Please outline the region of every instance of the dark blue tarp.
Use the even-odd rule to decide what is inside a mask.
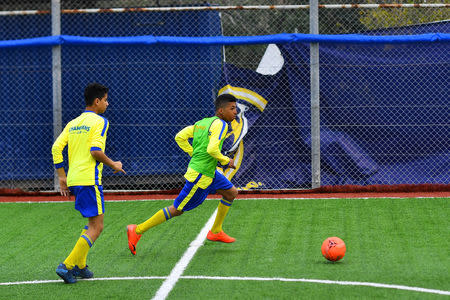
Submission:
[[[355,184],[359,185],[380,184],[395,184],[450,183],[450,98],[448,86],[450,81],[450,46],[444,43],[431,45],[412,44],[384,45],[338,44],[320,43],[321,159],[321,185]],[[309,43],[278,44],[285,62],[282,70],[275,75],[262,75],[253,71],[229,65],[225,65],[222,84],[252,90],[268,100],[267,106],[244,138],[244,154],[240,168],[234,176],[232,181],[240,187],[258,186],[271,189],[302,188],[311,187],[311,140]],[[443,32],[450,32],[450,22],[441,22],[438,29]]]
[[[246,136],[244,161],[235,177],[238,187],[254,182],[263,184],[263,188],[301,188],[310,186],[309,48],[307,42],[320,42],[322,121],[322,184],[421,183],[448,183],[448,97],[448,75],[450,30],[447,22],[432,24],[433,33],[413,35],[415,26],[395,31],[405,35],[391,35],[392,31],[362,35],[327,35],[285,34],[245,37],[222,37],[218,12],[184,12],[164,23],[157,21],[164,18],[164,13],[147,15],[153,19],[139,27],[135,18],[145,19],[146,13],[62,15],[62,31],[65,35],[49,37],[49,16],[27,16],[0,18],[0,28],[15,28],[0,32],[0,63],[2,107],[9,107],[9,102],[26,101],[25,105],[6,110],[0,123],[1,179],[52,179],[50,148],[53,141],[52,115],[51,46],[62,45],[63,124],[77,116],[83,109],[82,90],[88,82],[96,81],[110,86],[110,107],[105,116],[111,121],[107,152],[111,157],[120,159],[129,166],[129,175],[181,174],[186,166],[173,140],[174,133],[199,118],[198,106],[205,110],[200,115],[211,113],[212,90],[216,90],[221,70],[221,45],[234,45],[278,43],[286,62],[281,72],[274,76],[265,76],[228,65],[223,68],[223,84],[241,86],[259,93],[269,102],[268,109],[262,111],[248,105],[246,116],[251,127]],[[282,147],[275,141],[268,143],[261,136],[274,133],[283,141],[294,141]],[[427,78],[426,85],[412,84],[411,78]],[[196,14],[197,27],[183,26],[191,20],[192,14]],[[107,32],[97,22],[115,24]],[[186,114],[194,102],[197,114]],[[395,156],[404,149],[411,151],[407,155]],[[37,24],[31,28],[20,26],[31,22]],[[280,111],[289,111],[289,116],[280,115]],[[346,107],[350,101],[357,110]],[[429,135],[428,128],[437,129]],[[387,116],[396,116],[394,122]],[[137,36],[128,37],[130,31]],[[386,152],[392,157],[382,157]],[[280,164],[279,158],[287,160]]]
[[[110,106],[104,116],[110,120],[111,127],[108,135],[107,152],[113,159],[121,159],[130,175],[138,175],[182,173],[179,161],[166,149],[177,149],[173,139],[176,132],[184,125],[195,121],[193,114],[185,114],[193,105],[211,110],[212,92],[219,82],[221,69],[221,46],[196,47],[138,44],[128,45],[120,42],[123,36],[133,34],[137,37],[126,37],[133,40],[149,40],[148,36],[216,36],[222,34],[219,13],[214,11],[180,12],[167,17],[167,13],[150,13],[141,12],[113,14],[104,13],[92,14],[62,14],[61,29],[63,36],[48,37],[51,26],[49,15],[0,17],[0,27],[10,30],[0,30],[0,60],[0,104],[3,110],[0,117],[0,180],[53,179],[53,169],[50,150],[53,142],[53,123],[51,46],[62,45],[62,109],[63,126],[71,119],[79,115],[84,109],[83,89],[90,82],[99,82],[109,87]],[[107,167],[104,175],[113,174]]]
[[[304,106],[299,115],[295,113],[297,106],[288,87],[289,81],[287,74],[284,70],[272,76],[262,75],[251,70],[238,68],[226,63],[223,74],[222,85],[229,85],[251,91],[263,97],[267,102],[267,106],[263,111],[259,110],[253,105],[236,94],[240,108],[238,119],[239,123],[244,122],[248,124],[249,129],[243,138],[243,153],[238,152],[237,156],[242,158],[242,162],[236,157],[234,157],[240,167],[232,178],[232,182],[238,187],[249,188],[253,187],[266,189],[302,188],[309,188],[311,180],[310,170],[311,160],[309,152],[310,147],[303,141],[299,141],[302,136],[306,136],[308,129],[303,135],[299,130],[299,118],[308,123],[309,117],[309,105]],[[225,153],[230,150],[232,136],[224,142],[223,149]],[[230,170],[225,170],[225,175],[230,178],[228,174]],[[245,106],[243,116],[241,116],[243,104]]]

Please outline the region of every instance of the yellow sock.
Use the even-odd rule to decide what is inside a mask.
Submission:
[[[78,240],[75,246],[72,251],[63,263],[66,265],[67,269],[71,269],[76,265],[81,269],[85,267],[86,265],[86,258],[89,251],[92,246],[92,241],[88,235],[86,234],[82,234]]]
[[[232,203],[233,202],[228,201],[222,198],[219,204],[217,214],[213,225],[211,229],[212,233],[218,233],[222,231],[222,225],[225,218],[229,210]]]
[[[145,232],[151,228],[160,224],[168,220],[172,217],[168,208],[169,207],[167,207],[160,210],[156,213],[150,218],[136,227],[136,232],[137,234],[141,234]]]
[[[89,249],[88,247],[87,251],[83,252],[81,256],[81,260],[79,264],[78,265],[80,269],[83,269],[86,265],[87,256],[89,251],[93,244],[92,239],[86,234],[85,234],[81,236],[83,237],[84,235],[84,238],[88,244],[89,245]],[[87,228],[86,229],[87,231]]]

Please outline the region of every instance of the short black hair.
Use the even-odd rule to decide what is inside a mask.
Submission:
[[[108,93],[109,89],[105,86],[102,85],[98,83],[91,83],[85,88],[84,93],[85,102],[86,106],[91,106],[94,102],[94,100],[98,98],[100,99],[102,98]]]
[[[221,108],[223,108],[230,102],[236,102],[237,100],[233,95],[229,94],[223,94],[219,96],[218,96],[215,101],[215,107],[216,111]]]

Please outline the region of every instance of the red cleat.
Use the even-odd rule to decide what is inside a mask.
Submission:
[[[222,231],[215,234],[211,232],[213,231],[209,231],[207,235],[207,239],[211,241],[218,241],[226,243],[231,243],[235,242],[236,239],[227,235],[224,231]]]
[[[130,250],[133,255],[136,255],[136,246],[142,235],[136,233],[136,229],[137,225],[133,224],[127,226],[128,245]]]

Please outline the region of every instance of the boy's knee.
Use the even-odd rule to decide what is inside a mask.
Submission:
[[[172,217],[181,215],[182,213],[183,215],[183,211],[177,210],[173,205],[168,208],[170,213],[172,216]]]
[[[233,186],[228,192],[226,196],[227,197],[224,197],[226,200],[231,202],[236,198],[238,194],[238,190]]]
[[[237,189],[234,189],[233,193],[232,191],[232,200],[230,201],[232,201],[237,197],[238,193]]]
[[[175,209],[175,212],[171,215],[174,216],[179,216],[183,214],[183,211],[180,211]]]

